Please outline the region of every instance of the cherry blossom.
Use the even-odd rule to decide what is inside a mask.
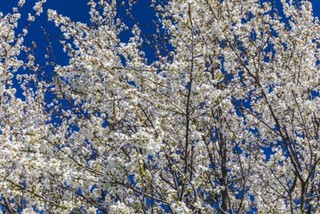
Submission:
[[[90,23],[77,22],[53,9],[46,10],[48,20],[61,30],[63,51],[69,56],[68,65],[51,63],[52,53],[46,54],[47,62],[55,68],[53,81],[42,80],[37,74],[41,67],[32,51],[36,47],[25,47],[24,38],[28,32],[26,27],[20,35],[15,32],[20,15],[17,11],[0,17],[0,142],[0,178],[1,202],[8,213],[15,213],[25,200],[22,213],[37,213],[41,211],[59,213],[196,213],[316,213],[320,208],[320,203],[319,92],[319,20],[313,16],[311,1],[281,1],[281,7],[265,1],[251,0],[244,1],[192,0],[152,1],[152,8],[157,12],[157,33],[148,40],[138,22],[131,26],[119,18],[117,1],[92,1],[88,2]],[[44,0],[36,2],[27,19],[32,23],[43,11]],[[150,64],[144,45],[154,46],[155,59]],[[122,41],[120,34],[126,30],[131,30],[131,35],[127,42]],[[17,78],[24,97],[17,95],[13,79]],[[26,52],[27,58],[24,62],[19,57],[21,52]],[[51,101],[44,99],[49,93],[55,98]],[[24,1],[19,0],[18,9],[24,5]],[[162,49],[158,43],[168,41]],[[129,7],[133,7],[135,2],[130,0]],[[20,74],[23,68],[30,72]]]

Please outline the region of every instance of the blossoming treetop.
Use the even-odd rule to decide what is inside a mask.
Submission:
[[[145,44],[157,44],[156,41],[148,41],[137,24],[132,27],[132,36],[128,42],[122,42],[119,36],[123,30],[129,28],[117,16],[118,1],[89,1],[91,24],[75,22],[53,10],[47,10],[48,17],[63,33],[62,45],[70,58],[68,65],[53,63],[55,78],[51,81],[38,77],[41,69],[32,53],[33,47],[25,47],[22,40],[27,34],[27,28],[19,35],[14,34],[20,12],[0,16],[0,75],[1,81],[0,140],[0,177],[1,203],[5,212],[14,213],[22,210],[26,212],[79,213],[161,213],[246,213],[251,211],[283,213],[315,213],[320,207],[319,88],[319,20],[313,16],[311,2],[305,1],[297,2],[281,0],[284,17],[281,17],[274,5],[256,0],[237,1],[201,0],[171,0],[166,4],[156,0],[153,5],[159,19],[159,41],[162,32],[169,36],[168,46],[173,46],[173,51],[155,51],[156,59],[151,63],[147,63],[147,54],[142,50]],[[24,92],[22,97],[17,96],[15,86],[11,81],[15,78],[19,80],[19,85]],[[36,15],[42,14],[42,0],[35,5]],[[28,61],[21,61],[18,57],[21,51],[28,53]],[[44,98],[50,93],[56,98],[50,103]],[[27,68],[29,72],[23,75],[15,75],[23,68]],[[24,5],[20,0],[19,7]]]

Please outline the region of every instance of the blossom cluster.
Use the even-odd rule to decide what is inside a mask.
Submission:
[[[0,16],[0,180],[1,202],[8,212],[36,213],[42,211],[53,211],[57,213],[147,213],[248,213],[257,210],[262,213],[316,213],[320,206],[320,158],[319,135],[320,128],[319,21],[313,15],[311,2],[305,0],[298,4],[291,1],[281,0],[285,20],[277,10],[277,5],[256,0],[237,1],[203,0],[171,0],[164,4],[160,1],[152,1],[152,7],[157,13],[158,33],[163,31],[168,37],[168,45],[174,50],[163,53],[156,48],[154,62],[148,63],[143,47],[158,42],[149,41],[137,23],[130,28],[117,16],[118,1],[89,1],[90,23],[76,22],[52,9],[47,10],[48,19],[62,32],[61,45],[70,58],[67,65],[54,64],[54,79],[46,82],[34,73],[41,70],[32,51],[33,47],[23,46],[27,28],[19,36],[15,33],[20,16],[19,12]],[[31,23],[43,12],[44,0],[35,2],[34,12],[27,17]],[[121,40],[121,33],[129,28],[132,34],[126,43]],[[23,97],[16,96],[16,86],[12,83],[14,78],[18,79]],[[21,51],[27,52],[27,61],[19,60]],[[19,75],[19,69],[27,69],[31,73]],[[44,99],[48,94],[55,98],[51,101]],[[25,0],[19,0],[18,7],[23,7]],[[130,1],[129,8],[135,4]]]

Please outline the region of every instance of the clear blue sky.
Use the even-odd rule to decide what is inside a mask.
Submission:
[[[45,27],[46,31],[51,35],[61,35],[59,30],[54,26],[52,22],[47,22],[47,16],[45,11],[50,8],[58,11],[58,13],[69,17],[75,21],[88,22],[89,18],[88,12],[90,8],[86,5],[90,0],[47,0],[44,6],[44,12],[41,16],[37,18],[36,22],[32,24],[28,35],[26,39],[26,43],[31,45],[31,41],[35,41],[38,47],[36,51],[36,55],[37,59],[44,62],[45,61],[44,57],[45,51],[46,46],[47,46],[45,38],[41,29],[41,26]],[[152,26],[152,19],[154,16],[151,9],[148,8],[150,4],[151,0],[138,0],[134,8],[133,14],[135,18],[140,24],[143,32],[151,33],[155,30]],[[51,42],[53,42],[54,50],[57,55],[59,65],[60,64],[65,64],[68,60],[66,56],[61,52],[61,48],[58,42],[58,38],[54,37],[50,37]],[[27,14],[31,12],[35,1],[33,0],[26,0],[26,4],[21,12],[23,16],[19,25],[20,28],[26,25],[25,19],[27,16]],[[13,7],[17,5],[18,0],[0,0],[0,11],[4,13],[11,12]],[[315,15],[320,17],[320,0],[312,0]],[[125,15],[123,8],[120,12],[119,16],[123,17]],[[122,18],[130,25],[128,17]],[[127,35],[124,34],[122,39],[126,39]],[[126,0],[123,2],[127,2],[130,0]],[[147,55],[148,58],[152,57]]]

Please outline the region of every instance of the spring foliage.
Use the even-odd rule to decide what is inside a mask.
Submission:
[[[24,47],[24,38],[28,32],[27,26],[20,35],[15,32],[24,1],[20,1],[13,13],[0,16],[0,190],[3,212],[10,213],[20,212],[35,213],[43,210],[47,213],[141,213],[246,213],[250,212],[269,213],[315,213],[320,207],[320,114],[319,21],[313,15],[311,2],[307,1],[281,1],[281,10],[273,4],[256,0],[171,0],[164,4],[159,1],[151,2],[157,15],[158,34],[149,42],[137,24],[131,28],[132,36],[127,43],[120,40],[120,34],[128,28],[117,15],[118,1],[89,1],[91,24],[75,22],[53,10],[46,11],[49,19],[60,29],[63,35],[61,42],[70,62],[65,66],[50,62],[54,69],[54,78],[49,81],[38,76],[42,68],[37,63],[32,51],[35,47]],[[144,44],[155,45],[155,60],[150,64],[143,50]],[[43,12],[42,5],[45,1],[35,3],[35,16],[29,15],[28,20],[30,24]],[[167,44],[161,49],[157,45],[163,35],[167,36]],[[17,87],[14,81],[17,81],[24,95],[17,96]],[[27,60],[19,60],[20,51],[27,54]],[[51,102],[45,98],[48,94],[55,97]],[[20,75],[22,68],[28,71]]]

